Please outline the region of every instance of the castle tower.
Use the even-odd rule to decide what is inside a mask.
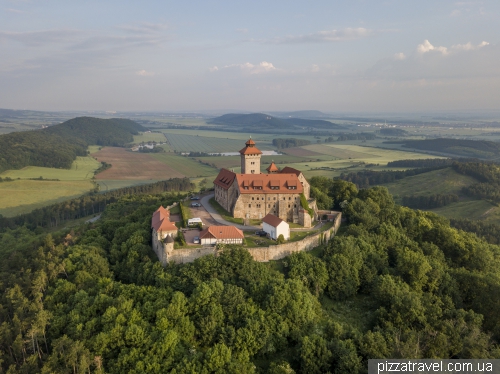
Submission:
[[[268,174],[274,174],[279,173],[280,170],[279,169],[273,161],[270,165],[266,170],[267,170]]]
[[[241,174],[260,174],[260,164],[262,152],[257,148],[255,147],[255,143],[251,138],[245,143],[246,147],[239,151],[241,158]]]

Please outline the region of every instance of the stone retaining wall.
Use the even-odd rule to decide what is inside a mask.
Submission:
[[[309,236],[300,241],[290,242],[283,244],[266,247],[246,248],[256,261],[264,262],[281,259],[290,255],[295,252],[310,250],[322,244],[326,243],[334,237],[340,226],[342,215],[339,211],[334,220],[334,225],[329,229]],[[192,262],[196,259],[208,255],[217,255],[217,250],[211,246],[212,247],[178,249],[167,252],[167,262],[182,263]]]

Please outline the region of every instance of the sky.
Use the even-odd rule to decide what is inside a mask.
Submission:
[[[253,111],[321,110],[328,112],[402,112],[500,110],[500,1],[393,0],[305,1],[288,0],[214,1],[40,0],[0,0],[0,108],[41,110],[170,111],[234,110]]]

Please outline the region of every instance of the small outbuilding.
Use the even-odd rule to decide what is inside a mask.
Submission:
[[[263,231],[269,234],[270,238],[275,240],[282,234],[285,240],[290,240],[290,231],[289,224],[283,220],[278,217],[271,214],[267,214],[262,220],[263,224]]]
[[[233,226],[211,226],[204,230],[200,232],[200,240],[202,245],[212,245],[220,243],[231,244],[243,244],[244,235],[242,231],[237,228]]]

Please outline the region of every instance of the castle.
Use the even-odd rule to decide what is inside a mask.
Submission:
[[[214,181],[215,199],[222,207],[236,218],[253,219],[261,219],[268,214],[272,214],[285,221],[297,223],[307,227],[311,227],[311,217],[301,204],[301,194],[303,194],[310,207],[316,212],[315,200],[310,200],[310,186],[301,171],[290,167],[286,167],[280,170],[273,161],[266,170],[267,174],[261,173],[261,157],[262,153],[256,146],[255,142],[250,138],[246,143],[244,148],[240,150],[241,162],[241,173],[235,173],[227,169],[221,169],[218,175]]]

